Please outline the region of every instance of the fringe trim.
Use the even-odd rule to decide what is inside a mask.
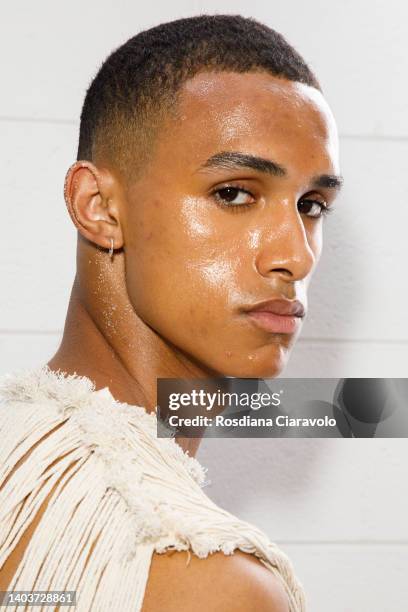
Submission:
[[[289,558],[256,527],[238,518],[214,504],[202,490],[205,483],[206,469],[171,438],[156,438],[157,417],[140,406],[132,406],[115,401],[107,387],[97,392],[90,378],[53,371],[45,366],[34,370],[21,370],[0,378],[0,398],[5,404],[0,410],[0,426],[4,443],[0,450],[0,567],[2,566],[45,499],[56,484],[56,489],[23,557],[10,589],[77,590],[79,600],[76,611],[141,610],[152,552],[162,553],[169,549],[191,551],[202,559],[217,550],[230,555],[237,549],[254,554],[280,579],[288,596],[291,612],[305,612],[304,591],[296,578]],[[121,606],[117,601],[117,593],[122,593]],[[10,477],[13,469],[21,459],[21,464]],[[29,460],[22,460],[29,451]]]

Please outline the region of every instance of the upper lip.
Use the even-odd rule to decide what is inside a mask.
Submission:
[[[280,315],[303,317],[305,316],[306,312],[304,305],[298,300],[292,300],[276,298],[263,301],[256,304],[245,309],[248,312],[269,312]]]

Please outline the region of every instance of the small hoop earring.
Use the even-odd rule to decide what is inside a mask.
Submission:
[[[111,236],[110,241],[111,243],[109,251],[109,255],[112,260],[113,258],[114,241],[112,237]]]

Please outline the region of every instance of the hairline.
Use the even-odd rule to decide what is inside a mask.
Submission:
[[[226,73],[243,75],[248,74],[265,74],[284,83],[298,84],[315,89],[322,94],[322,90],[320,86],[311,85],[300,80],[290,79],[285,75],[279,74],[260,66],[255,65],[252,69],[240,70],[218,66],[203,66],[197,69],[193,74],[189,74],[182,78],[175,89],[165,92],[157,101],[143,107],[142,114],[146,114],[148,118],[139,126],[134,131],[146,135],[146,130],[152,130],[149,139],[143,138],[144,143],[149,143],[140,150],[138,145],[128,147],[136,154],[141,152],[143,157],[138,164],[132,164],[132,179],[129,175],[130,169],[125,169],[115,162],[109,154],[103,153],[105,147],[104,143],[100,144],[100,135],[98,130],[94,138],[91,162],[95,163],[96,158],[102,159],[113,166],[120,174],[127,184],[132,183],[141,178],[154,154],[154,150],[159,138],[161,127],[165,130],[167,120],[177,121],[181,117],[180,112],[181,98],[185,84],[201,74],[209,74],[209,75]],[[116,119],[109,126],[114,135],[121,131],[117,126],[119,121]],[[124,129],[127,134],[124,141],[130,140],[130,130]],[[110,148],[108,141],[105,145]],[[154,120],[151,115],[155,115]],[[123,120],[123,115],[119,120]],[[123,145],[120,150],[124,149]]]

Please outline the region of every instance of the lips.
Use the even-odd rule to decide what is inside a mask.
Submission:
[[[249,312],[269,312],[278,315],[305,317],[305,309],[302,303],[297,300],[292,301],[285,299],[279,299],[277,298],[264,301],[256,304],[248,309]]]
[[[265,331],[273,333],[295,333],[300,326],[302,318],[306,315],[305,308],[301,302],[297,300],[290,300],[277,298],[264,301],[256,304],[245,309],[246,314],[252,323]]]

